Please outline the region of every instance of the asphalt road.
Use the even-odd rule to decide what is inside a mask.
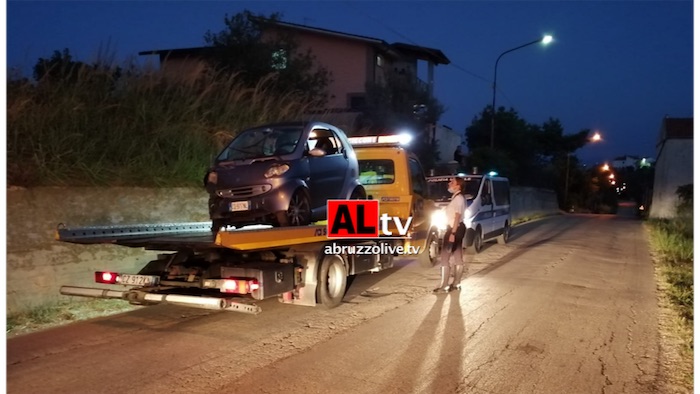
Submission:
[[[399,261],[396,267],[381,273],[355,277],[343,304],[334,310],[279,304],[275,299],[262,302],[263,313],[259,315],[207,311],[173,306],[156,306],[13,338],[7,341],[7,391],[13,393],[447,393],[658,393],[660,375],[658,317],[653,269],[641,221],[618,216],[566,215],[530,222],[515,228],[508,245],[486,244],[486,250],[472,258],[463,291],[437,296],[430,291],[438,281],[438,269],[424,269],[412,260]]]

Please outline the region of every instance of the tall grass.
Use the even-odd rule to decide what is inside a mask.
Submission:
[[[186,68],[187,72],[175,69],[154,71],[133,69],[117,78],[114,73],[90,67],[82,67],[76,77],[56,80],[47,78],[36,82],[21,80],[8,80],[7,139],[8,184],[24,186],[50,185],[169,186],[198,185],[213,156],[238,130],[262,123],[286,120],[298,120],[311,104],[302,100],[293,92],[286,94],[273,94],[274,75],[262,80],[254,87],[245,87],[236,75],[216,73],[204,66]]]
[[[661,270],[669,286],[668,293],[670,300],[678,307],[681,317],[687,320],[692,327],[693,319],[693,291],[694,286],[693,281],[693,219],[692,208],[680,209],[677,216],[672,219],[658,220],[649,220],[652,246],[660,258]]]

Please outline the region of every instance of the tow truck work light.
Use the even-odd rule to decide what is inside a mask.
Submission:
[[[392,145],[390,144],[399,145],[406,145],[410,143],[412,139],[411,135],[407,133],[403,133],[399,134],[393,135],[371,136],[349,137],[348,139],[352,146],[357,146],[379,144]]]

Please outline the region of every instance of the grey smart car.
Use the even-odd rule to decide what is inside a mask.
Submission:
[[[204,180],[205,186],[210,195],[209,209],[213,232],[230,225],[237,227],[253,224],[269,224],[277,226],[299,226],[326,219],[326,200],[331,199],[363,199],[367,194],[358,179],[358,164],[355,153],[342,130],[327,123],[312,121],[265,125],[245,130],[238,134],[218,156],[213,166],[207,173]]]

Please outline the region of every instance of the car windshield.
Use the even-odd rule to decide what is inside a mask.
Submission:
[[[445,176],[444,178],[430,179],[428,182],[428,194],[429,198],[435,201],[449,201],[453,195],[447,190],[447,188],[450,178]],[[477,194],[481,179],[481,178],[471,177],[466,179],[462,190],[464,195],[469,199],[473,199]]]
[[[303,131],[302,127],[285,127],[271,128],[267,127],[246,130],[237,135],[225,149],[221,152],[217,158],[217,162],[260,158],[277,156],[291,153],[295,150]]]

